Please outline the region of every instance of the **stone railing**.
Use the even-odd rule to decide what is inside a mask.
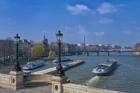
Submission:
[[[0,72],[0,87],[10,89],[16,90],[23,87],[23,79],[22,74],[17,72],[12,71],[8,74],[1,74]]]
[[[12,71],[8,74],[1,74],[0,72],[0,87],[14,90],[20,89],[24,87],[24,84],[26,84],[26,82],[43,82],[52,83],[52,76],[50,75],[45,74],[39,75],[35,75],[23,76],[23,73],[21,72]]]
[[[88,86],[81,85],[70,83],[66,83],[68,84],[63,84],[63,93],[125,93],[123,92],[115,91],[103,89],[95,88],[92,87],[92,88]]]
[[[0,74],[0,87],[5,87],[3,88],[7,87],[5,88],[10,87],[11,83],[11,75],[4,74]]]
[[[24,77],[23,74],[24,73],[12,71],[8,74],[0,74],[0,87],[6,88],[14,90],[20,89],[24,87],[24,84],[22,83],[25,83],[29,81],[34,82],[34,81],[37,82],[45,82],[52,83],[52,93],[125,93],[123,92],[115,91],[103,89],[95,88],[92,87],[92,88],[88,86],[80,85],[72,83],[66,83],[67,77],[61,77],[53,76],[45,74],[41,75],[31,75]]]
[[[46,82],[51,83],[52,79],[52,76],[47,74],[42,74],[40,75],[33,75],[25,76],[24,79],[25,82],[31,81],[29,82]]]

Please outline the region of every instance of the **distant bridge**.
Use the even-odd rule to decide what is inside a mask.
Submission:
[[[104,51],[87,51],[87,55],[89,55],[89,52],[93,52],[97,53],[97,56],[99,56],[101,52],[104,53],[102,52],[107,53],[107,54],[109,57],[111,53],[114,52],[121,54],[121,53],[126,52],[131,52],[129,53],[138,52],[136,51],[130,50],[126,50],[120,51],[122,50],[117,51],[119,50],[107,51],[108,50]]]
[[[75,51],[78,53],[82,53],[88,55],[90,54],[88,53],[96,53],[98,57],[99,55],[100,57],[100,53],[107,53],[108,56],[110,56],[110,53],[115,52],[120,54],[126,52],[126,53],[131,52],[129,53],[137,52],[139,51],[135,51],[131,49],[124,49],[120,50],[118,49],[116,50],[91,50],[87,51],[89,50],[81,51]]]

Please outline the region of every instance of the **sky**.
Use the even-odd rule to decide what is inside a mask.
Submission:
[[[140,41],[139,36],[140,38],[140,11],[139,13],[140,5],[140,0],[0,0],[0,39],[4,39],[8,37],[14,37],[15,33],[19,33],[22,39],[27,39],[37,41],[41,41],[43,38],[44,34],[45,34],[49,41],[49,42],[56,41],[56,37],[55,35],[58,30],[60,30],[64,33],[63,41],[69,43],[82,43],[85,35],[86,41],[86,43],[91,44],[111,44],[128,45],[132,45]]]

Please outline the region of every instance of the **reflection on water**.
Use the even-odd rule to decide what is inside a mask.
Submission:
[[[94,76],[96,77],[93,77],[85,83],[87,84],[85,85],[89,85],[90,87],[90,85],[98,83],[98,82],[100,78],[99,76]]]
[[[90,86],[95,86],[99,84],[101,84],[105,82],[106,82],[107,78],[108,80],[107,76],[95,76],[93,77],[87,81],[86,81],[85,85]],[[103,88],[106,88],[105,84]]]

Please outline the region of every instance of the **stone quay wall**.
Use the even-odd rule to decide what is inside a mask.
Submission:
[[[95,88],[87,86],[70,83],[66,83],[68,84],[63,84],[63,93],[125,93],[123,92],[115,91],[103,89]]]

